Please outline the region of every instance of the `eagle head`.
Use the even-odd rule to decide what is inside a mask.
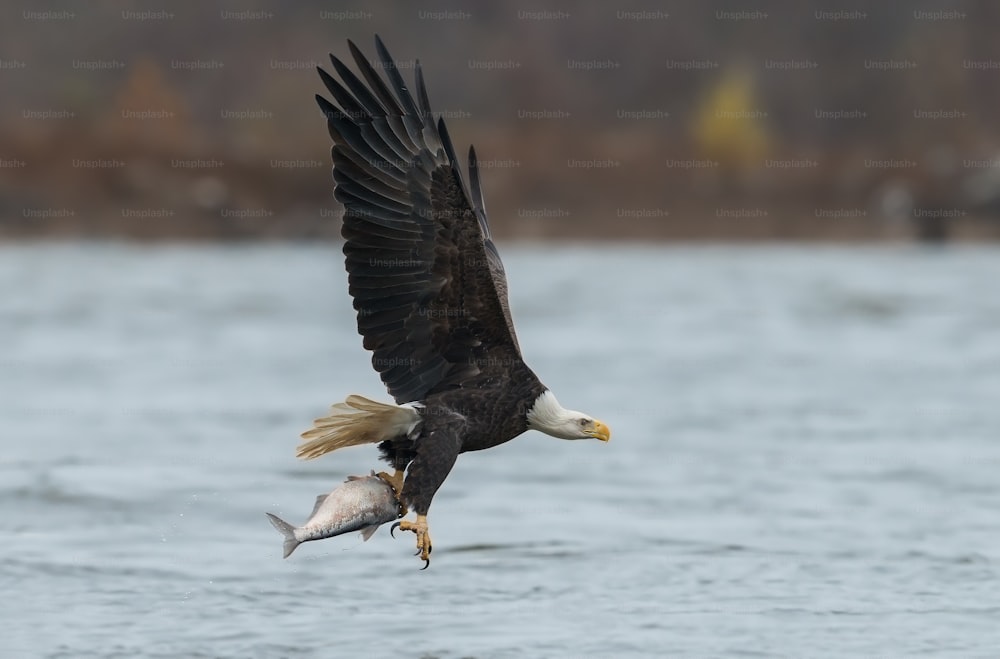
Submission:
[[[563,439],[579,439],[596,438],[606,442],[610,439],[610,429],[605,423],[581,412],[566,409],[561,406],[551,391],[547,390],[536,399],[527,413],[527,424],[529,429],[538,430],[551,436]]]

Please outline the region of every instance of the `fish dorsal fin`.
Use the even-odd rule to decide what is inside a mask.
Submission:
[[[349,482],[359,480],[363,480],[367,478],[374,477],[377,475],[375,471],[371,470],[370,476],[351,475],[350,474],[344,482]]]
[[[380,526],[376,524],[361,529],[361,534],[363,541],[367,541],[375,532]]]
[[[327,498],[329,496],[326,494],[322,494],[317,496],[312,512],[310,514],[310,518],[315,515]]]
[[[343,482],[347,483],[365,478],[366,477],[354,475],[349,475],[345,481]]]

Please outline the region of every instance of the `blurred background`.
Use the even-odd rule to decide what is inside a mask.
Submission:
[[[52,236],[212,239],[297,238],[338,235],[340,210],[331,197],[329,141],[313,96],[323,88],[314,70],[331,51],[349,62],[348,37],[374,58],[373,34],[380,34],[402,67],[423,64],[433,108],[446,118],[459,152],[473,142],[481,155],[490,219],[500,237],[532,238],[883,240],[994,240],[1000,236],[1000,43],[996,38],[1000,5],[984,0],[906,3],[756,2],[747,10],[722,1],[625,3],[617,7],[446,1],[429,6],[402,1],[206,3],[169,8],[150,2],[52,3],[6,7],[0,29],[0,237]]]
[[[0,583],[1,657],[94,658],[417,656],[427,659],[550,657],[997,657],[1000,603],[1000,340],[1000,258],[1000,3],[983,0],[889,3],[667,1],[638,3],[336,2],[25,2],[0,8]],[[615,430],[611,442],[560,442],[533,432],[495,449],[464,455],[433,501],[434,564],[419,574],[411,540],[379,531],[367,544],[348,536],[307,544],[286,561],[264,511],[301,523],[317,494],[380,465],[368,446],[305,463],[294,458],[300,432],[349,393],[388,399],[358,334],[339,243],[341,209],[332,197],[328,131],[312,96],[324,89],[315,71],[330,51],[349,61],[348,38],[372,56],[377,32],[410,78],[419,57],[433,106],[445,119],[460,155],[476,144],[490,219],[508,274],[512,312],[526,361],[567,407],[595,414]]]

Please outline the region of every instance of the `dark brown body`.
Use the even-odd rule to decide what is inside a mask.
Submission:
[[[547,389],[521,361],[507,373],[482,377],[463,387],[432,394],[424,401],[423,420],[420,434],[414,439],[402,437],[380,443],[382,458],[399,470],[409,467],[401,497],[403,503],[420,514],[427,514],[432,498],[449,473],[459,453],[488,449],[511,440],[527,430],[525,391],[532,402]]]

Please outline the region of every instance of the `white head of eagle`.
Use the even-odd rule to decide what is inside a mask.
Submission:
[[[579,439],[596,438],[606,442],[610,439],[610,430],[606,424],[579,411],[564,409],[551,391],[547,390],[536,399],[526,416],[528,428],[542,432],[551,436],[563,439]]]

